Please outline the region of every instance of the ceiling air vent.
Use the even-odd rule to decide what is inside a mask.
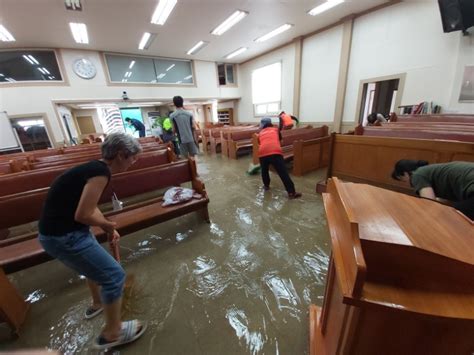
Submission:
[[[68,10],[75,11],[82,11],[82,7],[81,0],[64,0],[66,9]]]

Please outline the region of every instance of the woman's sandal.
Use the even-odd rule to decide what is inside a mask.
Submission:
[[[102,307],[98,308],[97,309],[92,306],[91,306],[86,309],[84,316],[85,319],[91,319],[100,314],[101,312],[102,314],[103,309]]]
[[[120,336],[117,340],[111,341],[106,340],[103,336],[99,336],[94,343],[93,347],[98,350],[103,350],[122,345],[132,342],[136,340],[143,335],[147,327],[147,323],[141,323],[137,320],[128,321],[122,322],[122,328]]]

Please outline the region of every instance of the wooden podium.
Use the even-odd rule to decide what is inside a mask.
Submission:
[[[311,304],[310,309],[310,354],[404,354],[464,354],[469,355],[474,354],[474,225],[468,218],[451,208],[435,202],[363,184],[343,183],[334,178],[329,181],[327,193],[323,196],[331,238],[332,251],[322,309]]]

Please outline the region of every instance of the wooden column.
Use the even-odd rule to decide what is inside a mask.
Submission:
[[[338,80],[335,109],[333,130],[336,132],[340,132],[343,118],[345,97],[347,84],[347,77],[350,58],[350,52],[352,40],[352,36],[354,16],[352,16],[347,18],[343,23],[343,32],[342,43]]]
[[[300,112],[300,102],[301,80],[301,75],[302,57],[303,37],[301,36],[294,39],[295,46],[295,58],[294,83],[293,106],[293,115],[299,118]]]

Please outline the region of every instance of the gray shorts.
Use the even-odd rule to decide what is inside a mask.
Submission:
[[[191,143],[182,143],[180,144],[180,148],[181,154],[183,157],[194,156],[197,154],[197,148],[194,142],[189,142]]]

